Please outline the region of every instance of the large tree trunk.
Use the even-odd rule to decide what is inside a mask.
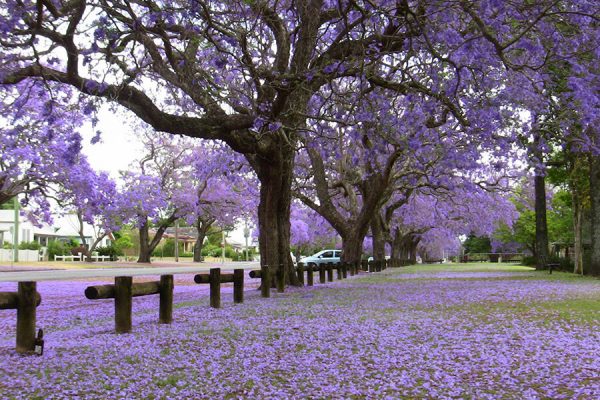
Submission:
[[[403,234],[397,227],[394,234],[394,238],[392,246],[392,254],[391,258],[395,260],[401,265],[405,265],[408,263],[416,264],[416,248],[419,240],[415,243],[413,243],[414,234]]]
[[[582,216],[583,212],[582,207],[581,200],[576,190],[572,189],[573,217],[574,239],[574,249],[573,253],[574,271],[575,274],[583,274],[583,258],[582,235]]]
[[[140,247],[139,256],[137,262],[140,263],[150,263],[151,259],[151,255],[153,250],[154,249],[150,250],[149,243],[149,231],[148,224],[146,221],[139,229],[139,241]]]
[[[534,185],[534,205],[536,221],[536,231],[535,235],[536,249],[536,269],[539,270],[544,267],[543,260],[547,260],[549,243],[548,242],[548,235],[546,209],[545,173],[542,166],[543,162],[543,154],[540,145],[541,138],[539,134],[534,135],[533,151],[534,162],[538,164],[535,168]]]
[[[193,258],[193,262],[201,262],[202,258],[201,254],[203,246],[204,240],[210,227],[211,227],[214,222],[214,219],[207,221],[201,218],[197,218],[195,226],[197,231],[197,237],[194,245]]]
[[[268,266],[274,277],[282,267],[286,284],[297,286],[300,284],[291,259],[290,242],[290,218],[291,196],[291,185],[293,169],[294,153],[291,149],[287,151],[279,150],[273,152],[273,159],[257,159],[254,168],[257,173],[261,184],[260,191],[260,200],[258,210],[259,246],[262,266]],[[272,279],[274,285],[277,279]]]
[[[147,217],[144,223],[139,229],[140,250],[137,262],[140,263],[150,263],[152,253],[160,242],[167,227],[168,227],[176,221],[175,213],[161,223],[152,239],[150,239],[149,230],[149,223]]]
[[[385,258],[385,238],[383,230],[383,225],[380,214],[376,213],[373,217],[371,221],[371,228],[373,248],[373,254],[374,260],[379,261],[383,261]]]
[[[357,231],[353,231],[355,232],[350,232],[342,236],[342,261],[344,262],[353,264],[360,263],[362,254],[362,250],[364,238],[366,234],[362,234]]]
[[[410,263],[414,265],[415,264],[417,263],[417,249],[421,239],[418,237],[414,235],[410,235],[410,240],[408,245],[409,251],[409,257]]]
[[[591,260],[588,271],[592,275],[600,276],[600,157],[596,156],[590,156],[590,188],[591,210]]]
[[[402,236],[398,228],[396,228],[394,233],[392,242],[391,243],[391,259],[396,260],[399,262],[402,260],[401,249],[402,251],[401,240]]]
[[[404,260],[410,262],[410,243],[409,236],[403,236],[401,240],[399,241],[400,249],[400,258]]]
[[[548,235],[546,211],[546,202],[545,177],[538,171],[534,177],[535,195],[536,232],[536,269],[542,269],[544,266],[541,261],[548,258],[548,249],[549,245],[548,240]]]
[[[83,216],[81,210],[77,210],[77,213],[76,213],[78,221],[78,234],[81,241],[81,246],[85,248],[85,252],[82,252],[83,256],[85,256],[85,260],[90,263],[92,262],[91,254],[93,250],[93,249],[88,247],[85,236],[84,229],[84,223]]]

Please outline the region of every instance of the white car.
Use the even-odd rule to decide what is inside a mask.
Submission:
[[[318,266],[330,263],[339,263],[341,256],[341,250],[335,250],[329,249],[327,250],[323,250],[311,256],[301,258],[300,261],[302,263],[306,266]]]

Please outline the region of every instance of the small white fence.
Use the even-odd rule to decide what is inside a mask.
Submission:
[[[38,250],[18,250],[18,260],[22,262],[30,262],[39,261],[40,254]],[[14,261],[14,251],[11,249],[0,249],[0,261],[7,262]]]

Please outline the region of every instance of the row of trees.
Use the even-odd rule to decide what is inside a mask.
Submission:
[[[391,223],[400,208],[419,202],[432,205],[448,226],[464,218],[463,214],[437,210],[440,201],[448,204],[479,204],[493,189],[506,187],[514,162],[526,150],[537,177],[536,205],[543,204],[544,157],[556,143],[573,152],[588,152],[592,158],[590,169],[593,237],[591,272],[600,273],[600,164],[597,160],[598,88],[596,45],[599,39],[598,8],[594,1],[539,1],[520,4],[494,1],[382,1],[378,2],[335,0],[205,2],[194,0],[165,3],[118,0],[38,2],[8,1],[3,6],[0,23],[6,36],[0,43],[3,90],[19,93],[29,90],[43,91],[47,100],[29,99],[40,108],[66,107],[73,91],[79,91],[83,114],[103,100],[126,108],[157,131],[224,142],[243,157],[260,181],[257,218],[261,258],[265,264],[285,267],[290,284],[295,283],[290,256],[292,194],[325,219],[342,238],[345,261],[358,262],[364,237],[371,228],[375,257],[382,257],[382,242],[397,242],[395,253],[414,253],[414,243],[426,233],[442,238],[437,222],[416,230]],[[143,187],[129,204],[156,197],[140,174],[131,178],[130,187]],[[151,217],[136,210],[134,218],[142,231]]]

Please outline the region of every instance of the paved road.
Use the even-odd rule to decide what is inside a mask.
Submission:
[[[142,276],[147,275],[188,274],[206,272],[213,268],[221,268],[225,271],[230,271],[234,269],[241,269],[250,270],[260,268],[258,262],[244,263],[238,263],[230,262],[228,263],[214,263],[200,266],[197,264],[193,264],[174,266],[171,264],[159,264],[152,266],[146,265],[135,267],[124,267],[120,266],[114,267],[82,269],[44,270],[32,270],[9,272],[0,272],[0,282],[46,281],[55,280],[68,280],[86,278],[113,277],[118,276]]]

